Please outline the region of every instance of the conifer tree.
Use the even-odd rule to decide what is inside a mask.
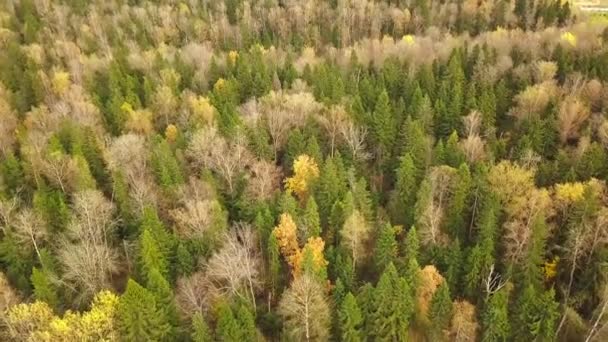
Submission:
[[[317,204],[313,196],[308,198],[304,212],[302,216],[302,220],[303,222],[299,225],[305,227],[305,241],[312,237],[319,237],[321,232],[320,221]]]
[[[236,313],[236,318],[239,324],[240,332],[240,341],[257,341],[257,330],[255,324],[255,319],[253,314],[246,304],[242,303],[244,304],[240,304]]]
[[[154,295],[133,280],[129,280],[124,294],[121,296],[117,311],[118,319],[118,326],[121,336],[125,339],[131,341],[160,341],[167,337],[170,327],[169,323],[163,319],[167,318],[159,309]]]
[[[34,267],[32,271],[31,277],[31,281],[33,288],[34,295],[37,300],[42,301],[48,304],[51,308],[55,308],[59,304],[59,300],[56,287],[53,283],[51,277],[47,270]]]
[[[196,312],[192,318],[192,329],[191,338],[193,342],[213,342],[212,334],[208,325],[203,316],[201,312]]]
[[[163,320],[171,324],[173,329],[177,324],[178,322],[177,310],[174,301],[173,292],[169,283],[157,269],[152,269],[149,273],[147,277],[146,289],[148,290],[154,295],[158,310],[163,316]]]
[[[361,311],[353,294],[349,292],[343,300],[339,310],[340,332],[341,341],[350,342],[358,342],[363,340],[362,333],[362,326],[363,320]]]
[[[429,338],[433,341],[440,341],[445,339],[444,333],[448,328],[452,315],[452,301],[450,297],[450,293],[449,288],[446,282],[443,282],[435,292],[432,297],[428,315],[431,325],[429,329]]]
[[[242,334],[241,329],[232,309],[231,306],[226,303],[221,303],[218,308],[217,311],[216,336],[218,340],[224,342],[241,341]]]
[[[504,287],[492,295],[487,301],[482,316],[483,340],[486,341],[508,341],[511,335],[511,325],[509,319],[508,304],[508,298],[509,294],[507,288]]]
[[[522,340],[553,341],[555,338],[555,332],[560,315],[559,308],[559,303],[555,301],[554,296],[555,294],[553,289],[547,290],[538,290],[532,285],[527,285],[522,290],[515,303],[512,317],[513,337],[516,340]]]
[[[413,208],[415,204],[415,195],[417,192],[416,169],[410,153],[406,153],[402,158],[401,156],[399,167],[396,172],[396,181],[395,188],[391,194],[389,205],[391,212],[392,222],[403,226],[407,228],[413,224]]]
[[[169,272],[169,263],[162,251],[160,244],[152,235],[150,231],[146,229],[143,232],[140,237],[139,246],[139,256],[140,274],[145,280],[151,273],[154,269],[164,277],[168,276]]]
[[[394,262],[397,256],[396,228],[388,223],[382,225],[378,233],[374,253],[374,259],[377,271],[382,272],[388,265]]]
[[[384,89],[380,94],[376,102],[373,113],[373,128],[374,136],[378,144],[379,152],[379,156],[382,158],[388,158],[388,154],[392,149],[393,142],[396,135],[396,124],[390,104],[388,93]]]
[[[468,215],[467,210],[469,206],[469,200],[472,184],[470,172],[467,164],[462,163],[459,168],[457,174],[457,179],[455,183],[451,200],[446,212],[447,219],[446,226],[449,233],[452,237],[464,241],[466,234],[466,226]]]
[[[274,233],[271,233],[269,238],[267,250],[268,260],[268,277],[271,288],[273,291],[277,291],[281,285],[281,277],[280,279],[281,272],[280,249],[279,243]]]
[[[398,341],[407,339],[409,326],[409,322],[414,312],[414,304],[410,289],[406,280],[398,276],[397,271],[391,262],[386,268],[379,281],[377,286],[374,291],[374,311],[372,316],[374,333],[376,341]]]

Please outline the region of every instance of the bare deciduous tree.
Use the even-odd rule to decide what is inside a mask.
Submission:
[[[371,229],[363,216],[358,210],[354,210],[352,214],[347,218],[341,231],[342,241],[342,245],[347,247],[350,251],[352,256],[353,268],[366,256],[368,249],[366,245],[370,238]]]
[[[352,120],[347,120],[344,125],[340,126],[340,133],[343,139],[350,150],[354,160],[359,160],[364,161],[370,158],[371,154],[366,151],[366,146],[365,142],[367,135],[367,129],[358,125]]]
[[[284,292],[279,304],[279,312],[284,319],[286,332],[295,340],[300,341],[323,341],[328,339],[330,323],[330,309],[324,294],[324,290],[319,283],[306,274],[295,279],[288,290]]]
[[[249,197],[259,200],[269,200],[280,188],[281,178],[281,169],[272,163],[262,160],[257,160],[252,163],[250,170],[251,175],[250,175],[246,190]]]
[[[216,200],[208,199],[203,200],[199,199],[195,200],[185,200],[183,207],[169,211],[171,216],[175,222],[177,233],[181,236],[188,239],[198,239],[202,238],[221,222],[216,221],[223,219],[224,214],[221,206]]]
[[[581,101],[575,98],[568,98],[561,103],[558,116],[560,129],[560,139],[562,143],[566,143],[569,139],[578,138],[580,128],[590,115],[590,111],[588,107],[584,105]]]
[[[229,192],[233,193],[238,176],[251,161],[252,157],[246,146],[247,146],[245,138],[241,133],[237,133],[235,137],[232,137],[229,141],[222,137],[214,126],[207,126],[196,132],[192,138],[187,153],[193,162],[194,166],[201,168],[208,167],[220,176],[226,184]]]
[[[114,231],[116,224],[113,216],[114,212],[114,205],[104,197],[102,193],[96,190],[87,190],[75,194],[73,207],[75,215],[68,228],[69,238],[64,240],[61,245],[62,247],[59,253],[59,259],[64,268],[62,281],[74,294],[78,302],[85,302],[92,298],[100,290],[112,287],[112,275],[119,271],[119,254],[113,245]]]
[[[250,302],[255,309],[255,293],[261,283],[259,278],[261,274],[261,262],[258,247],[257,237],[251,227],[248,225],[241,223],[234,227],[225,237],[222,248],[213,255],[206,266],[206,273],[212,285],[221,293],[239,297]]]
[[[40,252],[40,244],[47,238],[48,234],[44,221],[30,208],[26,208],[18,213],[13,224],[17,238],[23,242],[33,247],[40,261],[42,260]]]

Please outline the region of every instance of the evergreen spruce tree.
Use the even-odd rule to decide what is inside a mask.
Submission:
[[[482,317],[482,327],[483,335],[482,339],[485,341],[508,341],[511,335],[511,325],[509,319],[508,305],[509,300],[508,298],[509,294],[507,288],[503,287],[502,289],[492,294],[486,303]]]
[[[171,324],[173,328],[177,326],[178,318],[177,310],[175,305],[173,292],[169,283],[157,269],[152,269],[147,276],[146,288],[154,295],[158,310],[163,316],[163,320]]]
[[[218,308],[217,311],[216,336],[218,341],[226,342],[241,341],[241,328],[233,312],[231,307],[226,303],[221,303]]]
[[[443,282],[435,292],[432,297],[428,314],[431,325],[429,329],[429,340],[434,341],[440,341],[445,340],[445,332],[449,325],[452,317],[452,301],[450,297],[450,291],[446,282]]]
[[[318,207],[314,197],[311,196],[307,201],[302,218],[302,225],[306,228],[306,232],[305,241],[312,237],[319,237],[321,233],[320,220],[318,211]]]
[[[350,342],[356,342],[363,341],[362,329],[363,319],[361,311],[353,294],[349,292],[345,297],[341,304],[339,311],[340,333],[340,337],[341,341]]]
[[[160,341],[166,339],[170,329],[169,323],[163,319],[167,318],[159,309],[154,294],[144,288],[133,280],[129,280],[124,294],[121,296],[117,311],[118,327],[122,338],[129,341],[140,341],[144,342],[151,341]]]
[[[417,191],[416,170],[411,154],[407,153],[400,159],[400,165],[396,172],[396,181],[395,188],[391,194],[389,206],[393,223],[401,225],[409,229],[413,223],[413,209],[415,202],[415,195]]]
[[[396,135],[396,124],[390,104],[388,94],[385,89],[380,94],[376,102],[373,113],[373,127],[374,137],[380,150],[380,157],[384,159],[388,158]]]
[[[409,323],[414,311],[414,304],[410,289],[406,280],[398,276],[397,271],[391,262],[386,268],[379,281],[374,293],[374,311],[372,317],[372,324],[376,341],[401,341],[407,339],[409,327]]]
[[[191,338],[193,342],[213,342],[212,334],[208,325],[203,316],[201,312],[196,312],[192,318],[192,329]]]
[[[270,285],[273,292],[278,290],[281,286],[281,271],[280,250],[279,243],[274,233],[271,233],[269,238],[267,251],[268,263],[268,280]]]
[[[255,319],[253,314],[246,304],[240,304],[236,313],[236,318],[239,325],[240,331],[240,341],[254,341],[258,340],[257,335],[257,330],[255,324]]]
[[[31,281],[33,289],[34,296],[36,300],[42,301],[48,304],[52,308],[56,308],[59,303],[59,300],[56,285],[52,282],[51,275],[47,270],[34,267],[32,271],[31,277]]]
[[[163,277],[167,277],[169,273],[169,263],[162,251],[160,244],[152,235],[149,230],[145,229],[140,237],[139,244],[139,272],[142,278],[146,280],[153,270],[155,270],[160,273]]]
[[[394,262],[397,256],[397,251],[396,230],[393,226],[387,223],[380,227],[376,241],[374,253],[374,259],[376,267],[379,273],[383,271],[388,265]]]
[[[466,225],[468,217],[469,199],[472,186],[471,175],[467,164],[463,163],[459,167],[451,201],[448,207],[446,217],[447,217],[446,224],[447,230],[452,238],[456,238],[464,241],[466,237]]]

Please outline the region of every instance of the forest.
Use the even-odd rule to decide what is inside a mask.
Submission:
[[[555,0],[1,0],[0,5],[0,342],[152,341],[235,342],[255,341],[602,342],[608,337],[608,17],[581,11],[575,2]]]

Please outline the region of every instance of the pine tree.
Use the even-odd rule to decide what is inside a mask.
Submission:
[[[4,190],[7,195],[14,196],[17,194],[18,190],[24,186],[25,182],[23,170],[19,161],[12,152],[7,152],[4,156],[3,160],[0,163],[0,177],[2,178]]]
[[[468,214],[466,210],[469,208],[469,199],[472,186],[471,176],[467,164],[463,163],[459,167],[451,201],[447,209],[446,217],[447,217],[446,224],[447,230],[452,238],[457,238],[464,242],[466,235],[466,224],[468,221]]]
[[[192,318],[192,329],[191,338],[193,342],[212,342],[214,341],[209,327],[203,316],[201,312],[196,312]]]
[[[511,325],[509,320],[508,305],[508,290],[504,287],[492,295],[487,302],[482,317],[483,339],[485,341],[508,341],[511,334]]]
[[[327,158],[322,168],[320,176],[317,182],[315,197],[322,226],[327,228],[328,221],[333,207],[336,202],[343,197],[346,192],[346,178],[341,167],[339,157]]]
[[[419,255],[419,240],[417,234],[416,228],[413,226],[408,232],[406,237],[404,251],[404,269],[401,273],[406,279],[414,297],[416,296],[416,292],[419,286],[419,280],[420,266],[418,261]]]
[[[372,323],[375,339],[377,341],[399,341],[406,340],[408,335],[409,322],[414,312],[414,304],[410,289],[406,280],[398,276],[397,271],[391,262],[386,268],[380,279],[374,292],[374,309],[372,317]]]
[[[177,326],[178,320],[177,310],[174,301],[173,292],[169,283],[168,282],[157,269],[152,269],[147,275],[147,279],[146,288],[154,295],[157,306],[158,312],[162,313],[163,321],[170,323],[173,327]],[[173,330],[170,334],[174,334]]]
[[[369,283],[366,282],[363,286],[360,287],[356,298],[362,313],[363,321],[362,328],[363,326],[363,336],[366,336],[371,339],[374,335],[374,317],[373,317],[375,309],[374,287]]]
[[[226,342],[241,341],[241,329],[232,309],[227,303],[221,303],[218,308],[217,311],[216,338],[217,336],[218,341]]]
[[[559,303],[555,301],[555,293],[553,289],[547,290],[538,290],[532,285],[527,285],[522,290],[516,301],[512,317],[513,325],[513,336],[514,340],[543,341],[554,341],[556,328],[560,316],[559,307]]]
[[[465,162],[465,158],[458,144],[458,135],[456,131],[452,131],[445,145],[444,149],[443,160],[444,164],[455,168],[460,166],[461,164]]]
[[[59,303],[59,300],[56,285],[52,282],[51,275],[47,270],[34,267],[32,271],[31,277],[31,281],[33,288],[34,295],[36,300],[45,302],[52,308],[56,308]]]
[[[373,127],[374,137],[380,150],[380,158],[388,158],[388,154],[392,149],[393,142],[396,135],[396,124],[386,90],[383,90],[380,94],[376,102],[373,114]]]
[[[158,271],[163,277],[167,277],[169,273],[169,263],[162,251],[161,247],[157,240],[152,235],[150,231],[147,229],[143,231],[140,237],[139,244],[139,260],[140,274],[143,279],[146,279],[151,273],[154,270]]]
[[[304,212],[302,216],[302,222],[301,226],[305,227],[305,241],[312,237],[319,237],[321,232],[320,221],[317,204],[313,196],[308,198]]]
[[[341,341],[350,342],[358,342],[363,340],[362,329],[363,319],[361,311],[353,294],[349,292],[345,297],[341,304],[339,311],[340,333]]]
[[[238,322],[240,329],[240,341],[257,341],[257,330],[255,324],[255,319],[253,314],[246,304],[241,304],[238,309],[236,313],[236,318]]]
[[[117,311],[118,322],[118,326],[121,336],[128,341],[160,341],[167,337],[170,327],[169,323],[164,320],[165,316],[159,309],[153,294],[141,286],[133,280],[129,280],[124,294],[121,296]]]
[[[450,291],[446,282],[443,282],[435,292],[432,297],[428,314],[431,325],[429,331],[429,339],[433,341],[438,341],[445,340],[444,332],[448,328],[452,315],[452,301],[450,297]]]
[[[401,225],[407,228],[413,224],[413,209],[415,202],[415,195],[417,191],[416,174],[416,170],[410,153],[406,153],[403,157],[400,158],[400,163],[399,167],[396,171],[396,181],[395,188],[391,194],[389,205],[388,205],[391,211],[392,222],[395,224]]]
[[[394,262],[397,256],[397,251],[396,230],[393,226],[388,223],[382,225],[378,233],[374,253],[374,259],[377,271],[382,272],[388,265]]]
[[[159,136],[156,136],[154,140],[154,147],[152,148],[151,165],[158,183],[163,187],[167,189],[180,184],[183,183],[183,178],[179,164],[166,140]]]
[[[273,291],[278,291],[281,285],[281,271],[280,250],[279,243],[277,239],[275,234],[271,233],[268,242],[267,252],[268,258],[268,280]]]
[[[429,158],[431,146],[421,121],[412,119],[409,117],[404,121],[399,138],[400,140],[398,146],[400,155],[404,156],[409,153],[415,168],[415,177],[416,183],[419,183],[423,178],[430,161]]]

